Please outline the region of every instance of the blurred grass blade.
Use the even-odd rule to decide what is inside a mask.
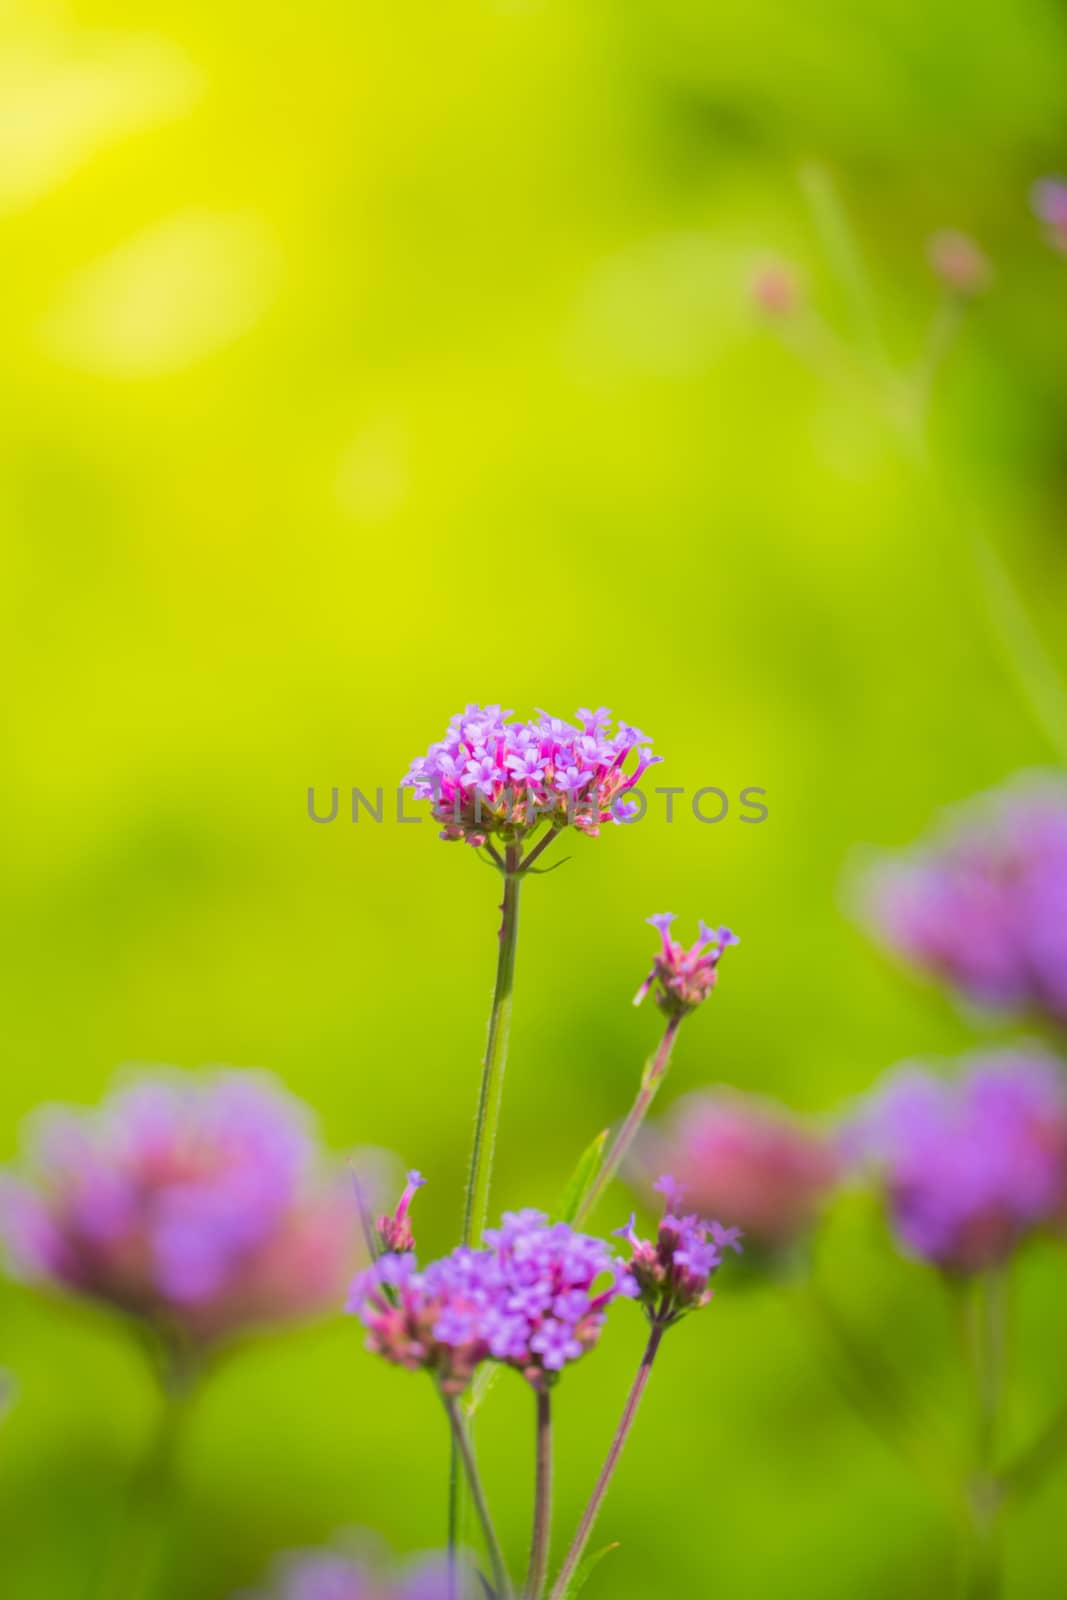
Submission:
[[[579,1212],[586,1196],[600,1174],[607,1143],[609,1130],[605,1129],[593,1140],[583,1153],[563,1194],[560,1205],[560,1219],[571,1224]]]
[[[620,1541],[615,1541],[588,1555],[583,1561],[576,1572],[573,1580],[566,1592],[564,1600],[574,1600],[584,1586],[595,1569],[605,1557],[620,1547]]]
[[[857,335],[861,339],[874,366],[882,370],[887,362],[879,329],[872,286],[845,210],[828,172],[818,164],[807,164],[800,171],[800,181],[829,264],[848,300]]]

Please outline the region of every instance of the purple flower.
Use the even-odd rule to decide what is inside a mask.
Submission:
[[[912,856],[875,867],[864,880],[865,915],[886,944],[949,985],[967,1000],[993,1011],[1044,1014],[1060,1027],[1067,1027],[1067,788],[1057,780],[1018,782],[988,796],[981,796],[948,815],[932,842]]]
[[[637,1234],[634,1216],[617,1233],[631,1245],[630,1260],[619,1263],[628,1281],[627,1293],[639,1300],[651,1321],[661,1327],[671,1326],[689,1312],[706,1306],[712,1297],[711,1280],[723,1262],[723,1252],[728,1249],[741,1254],[740,1229],[702,1220],[694,1213],[681,1213],[682,1190],[672,1177],[662,1177],[654,1187],[663,1194],[667,1206],[654,1241],[642,1240]]]
[[[655,761],[645,735],[623,723],[613,737],[607,732],[612,718],[606,708],[578,711],[575,725],[541,712],[528,723],[508,721],[512,713],[497,706],[470,706],[452,720],[447,735],[413,764],[402,783],[414,788],[417,797],[431,801],[434,816],[442,825],[441,838],[466,841],[477,847],[494,835],[509,844],[527,837],[545,821],[554,828],[574,826],[594,838],[603,822],[628,820],[617,804]]]
[[[1031,191],[1031,201],[1034,212],[1046,225],[1049,241],[1056,248],[1062,252],[1067,252],[1067,181],[1060,177],[1050,177],[1035,181]]]
[[[963,1276],[1002,1265],[1027,1236],[1045,1225],[1063,1221],[1067,1205],[1067,1096],[1057,1060],[1038,1048],[978,1056],[952,1081],[912,1065],[894,1071],[846,1129],[844,1149],[880,1174],[895,1234],[904,1252]]]
[[[757,1096],[723,1088],[696,1092],[677,1101],[663,1125],[648,1129],[639,1144],[637,1168],[640,1178],[667,1166],[681,1179],[692,1206],[703,1215],[715,1215],[742,1227],[749,1243],[775,1255],[788,1250],[813,1229],[823,1206],[839,1180],[840,1160],[827,1137],[782,1106]],[[676,1211],[678,1200],[668,1196],[669,1208]]]
[[[705,1000],[717,983],[719,962],[725,948],[740,942],[726,926],[713,930],[703,923],[699,923],[700,937],[688,950],[671,938],[670,928],[675,918],[674,914],[664,913],[651,916],[645,920],[661,934],[661,948],[655,957],[652,968],[635,996],[634,1004],[638,1006],[655,984],[655,998],[660,1008],[670,1016],[683,1016]]]
[[[431,1555],[393,1569],[373,1540],[361,1537],[349,1541],[354,1547],[350,1553],[343,1549],[294,1552],[278,1559],[265,1589],[238,1597],[238,1600],[447,1600],[449,1593],[447,1561],[443,1556]]]
[[[156,1070],[111,1095],[98,1110],[46,1108],[34,1117],[24,1177],[9,1173],[0,1180],[0,1228],[17,1274],[104,1301],[201,1345],[248,1327],[320,1310],[337,1296],[353,1257],[353,1205],[347,1186],[325,1173],[307,1109],[264,1073],[228,1071],[203,1076]]]
[[[562,1223],[551,1224],[541,1212],[530,1210],[505,1214],[500,1229],[487,1230],[482,1249],[462,1248],[420,1270],[411,1255],[383,1257],[354,1281],[346,1307],[369,1329],[368,1347],[409,1370],[424,1368],[434,1371],[446,1392],[462,1392],[481,1361],[491,1359],[516,1367],[533,1385],[549,1381],[597,1343],[609,1305],[621,1291],[620,1276],[607,1245]]]

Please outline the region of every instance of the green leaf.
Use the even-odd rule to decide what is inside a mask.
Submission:
[[[583,1153],[565,1190],[560,1205],[560,1217],[563,1222],[572,1223],[580,1210],[583,1201],[600,1173],[610,1130],[604,1129],[591,1143]]]
[[[620,1547],[620,1541],[616,1541],[587,1556],[579,1566],[571,1583],[566,1591],[565,1600],[574,1600],[578,1593],[585,1585],[594,1570],[605,1557]]]

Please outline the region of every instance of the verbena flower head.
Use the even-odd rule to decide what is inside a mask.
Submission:
[[[500,1229],[486,1231],[482,1249],[462,1248],[420,1270],[412,1255],[386,1255],[355,1279],[346,1307],[368,1327],[368,1348],[411,1370],[426,1368],[434,1373],[447,1393],[462,1392],[481,1360],[491,1359],[515,1367],[534,1385],[549,1381],[593,1347],[599,1338],[608,1306],[624,1287],[607,1245],[562,1223],[551,1224],[542,1212],[529,1210],[505,1214]]]
[[[630,1284],[630,1293],[641,1302],[651,1322],[668,1327],[691,1311],[703,1308],[712,1298],[711,1279],[720,1267],[727,1249],[741,1254],[740,1229],[701,1219],[694,1213],[683,1212],[683,1191],[673,1178],[665,1175],[653,1186],[664,1198],[665,1212],[654,1241],[642,1240],[637,1234],[634,1216],[617,1233],[632,1246],[629,1260],[621,1263]]]
[[[1067,1026],[1067,788],[1055,781],[1016,783],[993,795],[980,797],[949,814],[933,841],[913,856],[877,866],[864,882],[864,913],[884,942],[977,1005],[995,1011],[1044,1014],[1061,1027]]]
[[[512,713],[495,706],[470,705],[452,720],[445,738],[431,746],[426,756],[416,760],[403,781],[421,799],[431,800],[434,817],[443,824],[441,837],[480,846],[494,836],[506,843],[521,841],[546,821],[555,829],[572,826],[595,838],[602,823],[631,821],[638,805],[624,798],[649,768],[663,758],[652,756],[649,737],[622,721],[612,735],[610,711],[579,709],[573,725],[542,712],[528,722],[509,722]]]
[[[481,1252],[463,1248],[421,1270],[413,1253],[385,1254],[356,1277],[347,1294],[346,1311],[357,1316],[368,1331],[367,1348],[409,1371],[427,1370],[435,1375],[445,1393],[459,1394],[467,1387],[478,1365],[489,1356],[489,1347],[483,1320],[490,1297]]]
[[[395,1210],[392,1214],[384,1214],[377,1219],[376,1227],[380,1243],[386,1252],[402,1253],[415,1251],[415,1242],[409,1216],[411,1204],[418,1190],[425,1185],[425,1180],[417,1170],[408,1172],[406,1184]]]
[[[653,987],[657,1004],[668,1016],[683,1016],[703,1002],[717,983],[719,962],[725,949],[740,942],[726,926],[713,929],[700,922],[698,939],[688,950],[672,939],[669,930],[675,919],[675,914],[664,913],[651,916],[645,920],[660,932],[662,949],[656,954],[651,970],[635,996],[634,1004],[638,1006]]]
[[[648,1129],[637,1150],[639,1171],[650,1175],[666,1167],[675,1174],[696,1210],[741,1227],[749,1244],[765,1254],[780,1255],[809,1235],[840,1176],[840,1160],[829,1139],[783,1106],[758,1096],[723,1088],[698,1091],[679,1100],[662,1124]]]
[[[1038,180],[1032,187],[1031,200],[1034,211],[1041,221],[1045,223],[1049,240],[1059,251],[1067,252],[1067,181],[1060,177],[1049,177]]]
[[[24,1175],[7,1174],[0,1183],[0,1229],[18,1274],[109,1303],[192,1345],[205,1344],[245,1328],[323,1309],[339,1292],[352,1261],[353,1205],[346,1187],[324,1168],[308,1111],[264,1073],[225,1071],[203,1076],[153,1069],[111,1095],[98,1110],[47,1108],[34,1117]]]
[[[378,1549],[369,1548],[371,1541],[360,1539],[357,1548],[348,1553],[340,1549],[293,1552],[278,1559],[264,1590],[239,1596],[236,1600],[448,1600],[449,1593],[447,1561],[442,1555],[420,1558],[402,1568],[391,1568]]]
[[[965,233],[949,229],[937,231],[928,241],[928,257],[932,271],[945,287],[962,298],[975,297],[985,292],[991,284],[993,275],[990,261],[975,240]]]
[[[979,1056],[956,1078],[949,1081],[911,1065],[892,1073],[845,1133],[846,1148],[881,1174],[895,1235],[904,1251],[958,1276],[980,1272],[1003,1264],[1028,1234],[1063,1217],[1067,1191],[1067,1096],[1056,1060],[1036,1048]]]

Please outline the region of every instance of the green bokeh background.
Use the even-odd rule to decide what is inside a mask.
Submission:
[[[312,0],[300,7],[170,1],[15,4],[0,10],[3,629],[10,717],[4,858],[2,1151],[40,1099],[97,1099],[121,1062],[265,1065],[314,1105],[332,1146],[388,1145],[433,1180],[418,1204],[423,1249],[446,1249],[455,1237],[494,956],[496,883],[471,854],[418,827],[309,823],[306,788],[389,786],[470,699],[570,712],[603,702],[656,736],[662,784],[767,789],[767,823],[662,821],[609,831],[527,892],[496,1194],[500,1204],[554,1203],[581,1146],[625,1107],[658,1023],[629,1004],[650,957],[650,911],[729,921],[743,936],[712,1004],[684,1028],[665,1099],[718,1079],[827,1111],[900,1058],[967,1049],[976,1031],[948,1002],[887,965],[847,920],[840,881],[855,846],[909,841],[941,806],[1052,756],[1003,650],[972,551],[975,534],[993,540],[1062,665],[1065,262],[1042,242],[1026,190],[1060,161],[1067,96],[1067,20],[1058,4],[702,4],[697,0]],[[589,1585],[592,1597],[940,1597],[952,1592],[953,1534],[923,1491],[841,1403],[790,1295],[723,1281],[714,1308],[673,1335],[602,1523],[625,1546]],[[404,1551],[441,1542],[446,1440],[426,1386],[369,1358],[342,1317],[250,1347],[205,1392],[182,1451],[170,1600],[218,1600],[260,1577],[273,1551],[366,1525]],[[137,1355],[105,1317],[6,1286],[0,1299],[0,1362],[18,1377],[18,1399],[0,1433],[0,1593],[24,1600],[79,1596],[113,1529],[156,1402]],[[822,312],[851,340],[850,306],[821,249],[800,176],[814,162],[830,175],[855,226],[890,361],[914,362],[937,299],[924,240],[946,223],[973,231],[996,262],[996,286],[970,318],[937,387],[929,470],[908,451],[870,386],[835,387],[796,359],[751,312],[746,285],[766,252],[796,259]],[[933,1397],[962,1417],[964,1382],[936,1284],[893,1259],[863,1210],[846,1207],[824,1244],[835,1290]],[[638,1355],[640,1324],[622,1308],[598,1353],[560,1391],[559,1535],[574,1525]],[[1065,1389],[1063,1256],[1034,1251],[1018,1288],[1009,1429],[1021,1441]],[[506,1543],[526,1547],[533,1421],[519,1383],[500,1383],[479,1438]],[[1015,1520],[1007,1551],[1011,1600],[1046,1600],[1067,1586],[1061,1476]]]

